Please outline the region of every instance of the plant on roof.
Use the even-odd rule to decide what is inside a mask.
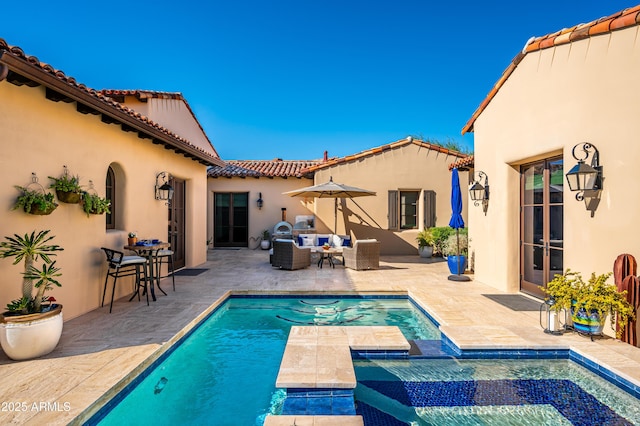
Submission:
[[[615,324],[618,323],[616,334],[617,339],[621,336],[624,328],[629,321],[635,319],[635,309],[627,300],[625,291],[620,292],[615,285],[607,282],[612,273],[596,275],[594,272],[586,283],[580,273],[568,270],[563,274],[556,274],[553,280],[549,282],[543,290],[547,295],[546,300],[553,301],[550,308],[556,311],[564,310],[570,310],[576,307],[583,308],[586,312],[597,311],[602,322],[611,313],[611,328],[616,330]]]
[[[27,314],[43,312],[47,307],[42,305],[48,300],[44,298],[45,291],[50,290],[52,285],[61,286],[57,278],[61,275],[59,271],[51,257],[56,255],[57,251],[64,250],[60,246],[50,243],[54,236],[49,235],[49,229],[21,236],[15,233],[13,237],[6,237],[0,244],[0,258],[14,258],[14,265],[24,261],[24,268],[22,286],[22,297],[8,304],[7,309],[12,314]],[[36,267],[35,262],[41,259],[43,263],[40,267]],[[33,292],[34,286],[38,290],[34,296]],[[51,309],[51,303],[47,308]]]

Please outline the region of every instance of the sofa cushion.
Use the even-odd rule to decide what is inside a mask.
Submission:
[[[321,237],[319,236],[317,240],[317,246],[323,246],[324,244],[329,242],[329,237]]]
[[[338,235],[335,234],[331,236],[331,240],[330,245],[333,247],[339,247],[343,246],[343,239]]]

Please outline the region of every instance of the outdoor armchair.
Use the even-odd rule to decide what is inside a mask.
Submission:
[[[311,262],[310,250],[301,248],[296,245],[293,240],[275,240],[273,243],[273,251],[272,266],[282,269],[291,270],[301,269],[310,266]]]
[[[379,269],[380,242],[374,239],[368,240],[359,240],[354,243],[353,247],[343,247],[343,256],[345,268],[349,268],[357,270]]]

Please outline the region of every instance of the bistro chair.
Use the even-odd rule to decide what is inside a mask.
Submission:
[[[140,302],[140,289],[142,288],[146,294],[147,300],[147,305],[149,305],[149,295],[147,289],[147,259],[140,256],[124,256],[123,252],[103,247],[101,249],[106,253],[108,268],[105,280],[101,305],[104,306],[104,301],[106,293],[109,277],[113,277],[113,285],[109,311],[111,314],[117,278],[135,275],[135,282],[136,288],[135,292],[129,300],[130,301],[134,298],[137,293]]]
[[[154,254],[155,258],[156,270],[155,276],[158,289],[164,294],[167,295],[160,286],[160,280],[163,278],[172,277],[173,291],[175,291],[174,264],[174,251],[167,249],[163,249],[158,251]],[[167,264],[167,275],[161,275],[162,267],[163,263]]]

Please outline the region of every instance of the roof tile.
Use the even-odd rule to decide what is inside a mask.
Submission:
[[[215,156],[185,139],[165,128],[158,125],[147,118],[138,114],[134,111],[114,101],[99,91],[89,88],[83,84],[79,84],[73,77],[67,77],[63,71],[55,69],[52,65],[40,62],[37,57],[26,55],[22,49],[16,46],[11,46],[2,38],[0,38],[0,53],[4,52],[16,58],[34,66],[45,72],[54,76],[68,85],[70,90],[78,90],[86,93],[98,99],[102,102],[111,107],[119,110],[137,119],[147,126],[155,127],[173,140],[190,148],[198,151],[212,163],[216,163],[220,161],[219,156]]]
[[[289,160],[276,159],[272,160],[234,160],[226,161],[225,167],[217,166],[211,167],[208,172],[208,176],[213,178],[224,177],[230,178],[233,177],[253,177],[257,178],[262,177],[281,177],[285,178],[292,177],[300,178],[305,177],[310,177],[313,175],[305,170],[323,162],[320,160]]]

